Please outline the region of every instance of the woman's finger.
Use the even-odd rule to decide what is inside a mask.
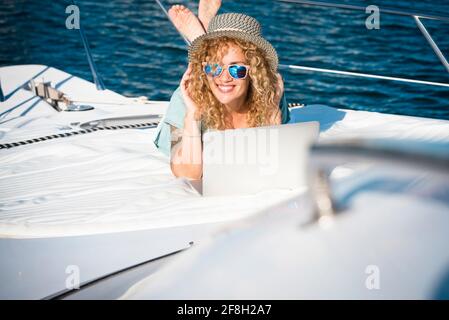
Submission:
[[[192,69],[190,62],[189,65],[181,80],[181,83],[182,87],[187,86],[188,82],[189,79],[190,81],[190,77]]]
[[[278,83],[281,84],[283,84],[283,79],[280,73],[276,73],[278,74],[276,75],[278,79]]]
[[[284,82],[283,77],[279,74],[278,73],[279,79],[279,84],[282,90],[284,89]]]
[[[192,66],[190,62],[188,66],[188,67],[185,73],[184,72],[184,76],[190,77],[192,70]]]
[[[181,90],[184,101],[188,110],[196,110],[197,108],[196,104],[194,103],[189,94],[188,90],[189,84],[189,80],[191,79],[192,67],[190,63],[182,78],[181,83]]]

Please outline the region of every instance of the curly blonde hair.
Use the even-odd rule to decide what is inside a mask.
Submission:
[[[257,127],[272,124],[272,120],[279,113],[279,107],[276,102],[276,94],[277,78],[275,73],[270,67],[262,51],[255,45],[249,42],[237,39],[226,37],[222,37],[204,41],[199,49],[191,56],[192,70],[192,76],[188,86],[189,95],[198,106],[197,120],[201,120],[205,128],[223,130],[231,127],[229,120],[226,116],[224,105],[221,104],[212,93],[207,77],[203,70],[203,62],[219,62],[226,52],[229,47],[233,44],[241,48],[246,58],[246,62],[250,67],[248,76],[250,80],[246,102],[248,109],[247,118],[247,122],[250,127]]]

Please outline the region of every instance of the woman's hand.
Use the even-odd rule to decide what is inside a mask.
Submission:
[[[182,78],[180,85],[183,99],[186,106],[186,114],[184,120],[184,126],[182,130],[182,135],[180,138],[180,142],[171,148],[171,158],[170,160],[172,173],[177,177],[185,177],[196,180],[201,179],[202,173],[202,151],[201,128],[201,121],[196,120],[198,110],[198,106],[189,95],[189,82],[191,78],[192,68],[190,63]]]
[[[191,78],[192,68],[191,63],[189,63],[188,67],[182,78],[180,87],[181,87],[182,96],[187,109],[187,111],[186,109],[188,115],[195,115],[198,109],[197,105],[190,96],[188,90],[189,82]]]
[[[277,80],[276,88],[275,103],[276,101],[278,106],[280,103],[280,101],[284,92],[284,82],[282,77],[279,72],[276,74]]]

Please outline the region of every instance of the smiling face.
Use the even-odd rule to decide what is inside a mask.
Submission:
[[[228,43],[228,46],[224,49],[223,54],[219,55],[218,61],[213,61],[225,67],[221,74],[217,77],[207,76],[208,81],[211,91],[218,101],[234,110],[240,110],[244,105],[247,97],[249,85],[249,75],[244,79],[235,79],[231,77],[228,71],[227,66],[234,64],[240,64],[247,65],[245,55],[240,47],[232,43]]]
[[[277,77],[275,71],[271,69],[264,52],[251,42],[224,36],[202,41],[189,57],[192,67],[192,76],[189,82],[188,92],[193,101],[197,104],[200,117],[205,128],[223,130],[231,127],[229,121],[229,113],[233,113],[231,118],[242,124],[245,120],[247,125],[253,127],[269,125],[273,116],[279,114],[279,106],[275,99]],[[227,68],[229,64],[236,64],[249,66],[249,72],[245,79],[234,79],[230,76]],[[220,76],[215,78],[205,73],[205,63],[211,65],[218,64],[225,67]],[[238,73],[237,69],[232,71]],[[241,114],[236,116],[235,112]]]

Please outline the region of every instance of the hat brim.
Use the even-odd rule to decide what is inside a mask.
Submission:
[[[275,72],[277,72],[278,66],[278,56],[276,51],[272,45],[266,40],[263,37],[241,32],[239,31],[225,30],[223,31],[216,31],[204,34],[198,37],[194,40],[189,48],[188,52],[190,61],[193,54],[199,49],[201,45],[205,40],[214,39],[218,38],[223,37],[235,38],[241,40],[251,42],[263,51],[268,62],[271,68]]]

